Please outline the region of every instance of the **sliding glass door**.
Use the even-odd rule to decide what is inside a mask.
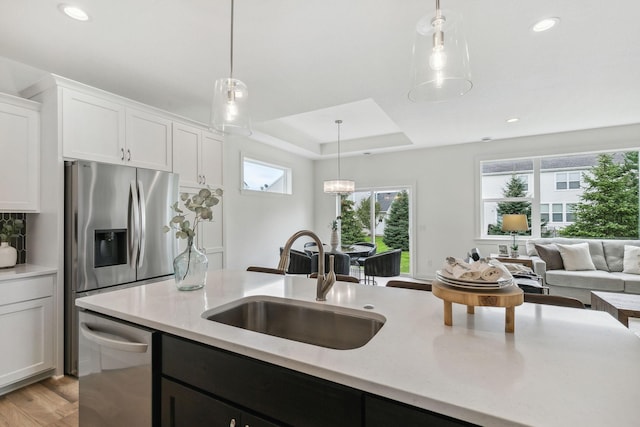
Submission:
[[[393,249],[402,249],[401,274],[411,274],[410,256],[411,240],[410,224],[411,200],[410,187],[396,187],[394,188],[377,188],[357,191],[342,200],[341,205],[343,244],[354,244],[349,239],[376,243],[378,253]],[[349,228],[345,231],[345,221]],[[358,228],[352,231],[351,228]]]

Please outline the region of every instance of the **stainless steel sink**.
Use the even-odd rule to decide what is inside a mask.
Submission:
[[[344,350],[362,347],[380,330],[386,321],[385,317],[375,313],[335,306],[264,296],[256,296],[241,299],[220,307],[204,312],[201,317],[217,322],[261,333],[328,348]]]

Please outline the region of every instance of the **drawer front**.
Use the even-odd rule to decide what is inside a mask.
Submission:
[[[183,427],[215,426],[224,427],[236,424],[240,425],[241,412],[231,406],[184,386],[163,378],[161,382],[161,427]]]
[[[43,372],[54,367],[53,318],[53,306],[52,297],[38,299],[0,306],[0,336],[2,340],[2,351],[0,351],[0,388],[33,375]]]
[[[0,281],[0,306],[13,303],[47,297],[53,295],[53,284],[54,282],[53,275],[41,276],[4,281]]]
[[[313,427],[333,426],[333,427],[362,425],[362,395],[360,391],[284,368],[200,344],[170,336],[162,335],[162,374],[177,379],[251,410],[290,425]]]
[[[381,398],[368,395],[365,398],[365,425],[368,427],[411,426],[453,427],[456,426],[473,426],[473,424],[451,418],[418,408]]]

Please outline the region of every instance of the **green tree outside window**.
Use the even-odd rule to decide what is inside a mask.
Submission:
[[[588,173],[583,175],[583,179],[586,185],[579,202],[574,206],[575,222],[560,231],[560,235],[570,237],[617,238],[630,238],[637,239],[638,233],[639,200],[638,195],[638,152],[626,152],[621,163],[616,163],[612,154],[603,154],[598,157],[598,164],[592,167]]]
[[[402,190],[396,197],[391,205],[389,214],[387,218],[386,225],[384,230],[383,241],[389,248],[398,249],[405,251],[409,251],[409,204],[408,193]]]

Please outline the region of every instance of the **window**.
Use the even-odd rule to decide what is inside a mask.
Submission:
[[[510,233],[502,231],[502,215],[523,213],[530,217],[531,211],[532,192],[534,186],[528,178],[533,175],[533,160],[514,160],[482,162],[481,166],[482,172],[482,218],[483,235],[502,235]]]
[[[556,203],[552,204],[552,218],[551,222],[562,222],[563,220],[563,204],[561,203]]]
[[[574,209],[576,204],[574,203],[567,203],[566,206],[566,216],[565,221],[569,223],[571,223],[575,222],[576,218]]]
[[[247,157],[243,157],[242,170],[242,188],[246,190],[271,193],[288,194],[292,194],[291,169],[286,167],[272,164],[253,159]]]
[[[622,227],[613,232],[620,235],[605,235],[600,238],[638,238],[639,174],[638,158],[639,150],[623,152],[587,153],[573,155],[540,157],[521,159],[482,160],[479,164],[480,177],[479,212],[480,218],[478,222],[480,237],[505,234],[501,229],[502,214],[521,213],[528,215],[532,237],[544,237],[554,235],[572,237],[585,232],[602,233],[600,224],[611,216],[615,217]],[[594,205],[599,203],[608,207],[604,210]],[[588,181],[582,179],[589,176]]]
[[[541,204],[540,206],[541,220],[542,223],[548,223],[550,219],[549,212],[549,204]]]
[[[580,189],[580,182],[581,172],[557,172],[556,175],[556,190],[576,189]]]

